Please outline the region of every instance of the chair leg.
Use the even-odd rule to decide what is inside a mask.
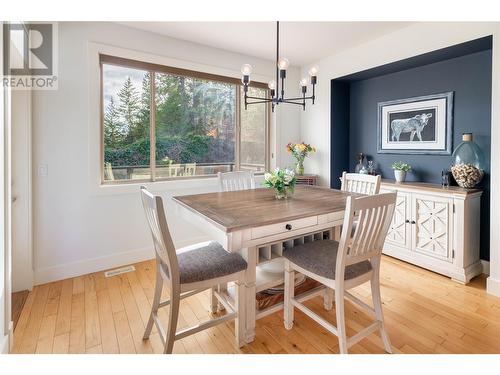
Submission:
[[[218,309],[218,305],[219,303],[217,298],[215,294],[215,291],[218,291],[218,286],[213,286],[211,290],[210,308],[210,312],[213,314],[217,313]]]
[[[325,310],[332,310],[333,306],[334,292],[334,290],[330,288],[326,288],[324,292],[323,298],[324,306]]]
[[[235,283],[236,291],[236,302],[237,316],[235,320],[235,335],[237,344],[239,348],[243,347],[245,344],[245,325],[246,319],[245,310],[245,300],[246,302],[245,293],[245,284],[243,280],[240,280]]]
[[[380,332],[381,336],[384,346],[385,351],[388,353],[392,353],[391,343],[385,327],[385,324],[383,315],[381,298],[379,272],[374,272],[370,283],[371,285],[372,299],[376,317],[380,324]]]
[[[285,263],[285,277],[284,300],[284,325],[287,330],[291,330],[293,326],[294,316],[294,307],[291,302],[294,297],[294,289],[295,273],[291,266],[290,261],[286,260]]]
[[[157,316],[163,285],[163,280],[160,274],[159,267],[157,267],[156,274],[156,279],[154,296],[150,316],[143,337],[144,340],[148,339],[150,335],[154,322],[154,316]]]
[[[338,336],[340,353],[343,354],[347,354],[347,341],[345,325],[344,299],[343,288],[336,288],[335,293],[335,302],[336,316]]]
[[[170,296],[170,300],[169,317],[168,326],[166,334],[166,340],[164,348],[164,354],[171,354],[173,350],[176,332],[179,313],[180,295],[180,289],[178,285],[176,287],[175,284],[171,291]]]
[[[227,283],[221,283],[223,284],[219,284],[218,289],[219,289],[219,293],[221,293],[221,294],[227,291]],[[217,300],[218,306],[217,305],[218,311],[224,311],[225,309],[223,305],[219,302]]]

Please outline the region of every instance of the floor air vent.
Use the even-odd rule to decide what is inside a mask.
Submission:
[[[133,266],[125,266],[127,267],[118,268],[113,270],[107,271],[104,272],[105,277],[109,278],[117,275],[135,271],[135,267]]]

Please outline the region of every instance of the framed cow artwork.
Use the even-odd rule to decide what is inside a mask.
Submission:
[[[439,94],[382,102],[378,103],[378,153],[411,154],[430,154],[451,155],[452,149],[453,91]]]

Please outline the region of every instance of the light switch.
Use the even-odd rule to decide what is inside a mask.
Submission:
[[[46,164],[39,164],[38,169],[38,176],[41,177],[47,177],[48,175],[48,165]]]

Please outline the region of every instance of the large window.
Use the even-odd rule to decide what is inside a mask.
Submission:
[[[217,173],[238,170],[265,171],[268,163],[268,136],[269,108],[265,105],[249,106],[245,111],[242,97],[243,90],[239,80],[225,77],[101,55],[103,159],[102,179],[104,183],[137,180],[157,180],[212,175]],[[258,83],[248,89],[250,95],[263,97],[268,94],[265,85]]]

